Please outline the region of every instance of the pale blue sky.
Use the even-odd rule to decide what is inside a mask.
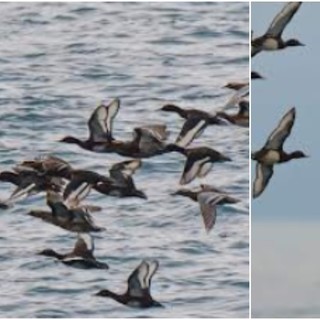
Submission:
[[[320,3],[304,3],[285,30],[283,34],[284,39],[295,37],[305,44],[305,47],[289,48],[285,50],[271,53],[263,52],[252,59],[252,70],[259,71],[267,80],[253,82],[252,91],[252,150],[254,151],[262,147],[268,136],[286,111],[294,105],[297,109],[297,118],[291,134],[284,146],[286,151],[303,150],[311,158],[294,160],[289,163],[277,166],[268,187],[263,194],[252,202],[252,216],[253,222],[264,219],[273,220],[277,219],[286,220],[312,220],[320,218],[320,212],[317,201],[320,197],[319,179],[320,149],[320,89],[319,85],[320,31]],[[282,7],[284,3],[252,3],[252,28],[256,36],[264,33],[275,15]],[[252,173],[255,169],[255,162],[252,162]]]

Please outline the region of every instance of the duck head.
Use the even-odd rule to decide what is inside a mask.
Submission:
[[[197,199],[197,192],[187,189],[180,189],[170,194],[173,196],[179,195],[180,196],[188,197],[193,200],[196,201]]]
[[[181,110],[182,109],[177,106],[173,104],[167,104],[165,105],[160,109],[161,111],[172,112],[177,112]]]
[[[306,46],[298,40],[296,39],[289,39],[289,40],[285,42],[285,45],[286,47],[291,46]]]
[[[95,296],[108,297],[113,297],[114,295],[114,293],[106,289],[102,290],[101,290],[95,294]]]
[[[47,249],[43,250],[39,252],[38,251],[38,255],[42,255],[50,257],[53,257],[59,259],[59,260],[63,258],[64,257],[60,254],[59,254],[53,250],[51,249]]]
[[[67,136],[58,141],[61,142],[72,144],[78,144],[78,145],[82,143],[80,140],[74,137],[70,136]]]
[[[291,153],[290,156],[291,160],[292,159],[307,158],[308,156],[301,151],[295,151]]]

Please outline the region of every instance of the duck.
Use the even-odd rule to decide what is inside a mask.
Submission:
[[[273,20],[266,33],[262,36],[256,38],[252,40],[251,45],[251,57],[253,57],[262,51],[270,51],[281,50],[288,47],[303,46],[305,45],[296,39],[282,40],[282,34],[284,30],[287,25],[291,20],[301,6],[302,2],[287,2],[284,6],[280,12],[276,16]]]
[[[115,140],[112,134],[112,130],[113,120],[117,114],[119,110],[120,106],[120,101],[117,97],[108,104],[106,102],[102,102],[93,112],[90,117],[88,124],[90,134],[88,140],[81,140],[75,137],[71,136],[67,136],[61,139],[60,142],[79,145],[82,148],[91,151],[101,152],[105,152],[108,150],[107,146],[113,141]]]
[[[88,140],[82,141],[73,137],[66,137],[60,140],[60,142],[75,144],[84,149],[95,152],[108,153],[116,153],[124,157],[141,158],[147,158],[174,151],[171,143],[168,148],[165,141],[167,136],[166,126],[161,124],[148,125],[134,128],[132,140],[124,141],[117,139],[106,139],[107,133],[106,128],[111,128],[111,125],[117,113],[118,112],[112,112],[112,117],[110,117],[101,119],[97,116],[101,113],[105,114],[108,109],[112,108],[112,110],[116,100],[117,111],[120,107],[120,99],[115,99],[111,104],[99,106],[93,113],[90,119],[96,119],[94,127],[89,121],[90,136]],[[205,123],[204,121],[189,121],[183,127],[177,139],[175,144],[179,144],[179,147],[183,143],[188,144],[195,138],[199,136],[204,129]],[[98,112],[100,107],[102,111]]]
[[[190,198],[192,200],[199,203],[202,216],[206,232],[209,233],[213,228],[215,224],[217,212],[216,211],[218,205],[233,204],[238,203],[240,200],[230,195],[226,192],[211,185],[201,184],[199,188],[193,190],[189,189],[180,189],[173,193],[174,196],[178,195]]]
[[[296,109],[293,107],[284,115],[277,126],[272,132],[268,138],[264,146],[260,150],[253,153],[251,159],[257,161],[256,170],[256,176],[253,184],[252,195],[254,199],[261,195],[266,188],[273,174],[273,168],[275,164],[285,163],[294,159],[306,158],[307,156],[301,150],[288,153],[283,150],[283,144],[290,134],[295,121],[296,113]]]
[[[53,257],[57,259],[65,265],[77,268],[84,269],[109,269],[108,264],[101,262],[97,261],[94,255],[94,240],[91,234],[88,234],[90,241],[90,250],[83,235],[78,234],[77,240],[73,249],[70,253],[61,254],[52,249],[44,249],[37,254],[49,257]]]
[[[163,307],[163,305],[153,299],[150,292],[152,278],[156,272],[159,266],[159,262],[156,260],[143,260],[135,270],[131,274],[128,279],[128,286],[127,291],[123,294],[118,294],[106,289],[102,290],[95,294],[97,296],[110,298],[120,303],[129,307],[138,308]]]
[[[197,177],[202,178],[206,176],[212,168],[213,164],[217,162],[217,163],[222,162],[231,161],[231,159],[218,151],[204,146],[202,147],[197,147],[184,149],[182,148],[179,152],[185,156],[186,156],[186,160],[183,172],[180,181],[180,185],[184,185],[189,183],[193,181]]]
[[[89,194],[92,189],[102,194],[121,198],[128,197],[136,197],[144,199],[148,199],[146,195],[143,191],[137,189],[133,180],[132,175],[141,165],[141,160],[135,159],[114,164],[109,171],[110,175],[109,177],[87,170],[72,170],[72,176],[63,193],[64,200],[73,203],[78,204]]]
[[[128,197],[136,197],[144,199],[147,199],[147,195],[141,190],[137,189],[133,180],[132,176],[137,169],[141,167],[142,161],[139,159],[129,160],[120,162],[115,164],[111,167],[109,171],[110,177],[114,182],[113,184],[100,182],[94,185],[94,189],[100,193],[121,198]]]
[[[41,219],[46,222],[54,225],[69,231],[78,233],[99,232],[104,231],[105,229],[96,225],[95,224],[87,208],[77,207],[68,206],[64,201],[61,194],[51,191],[47,191],[47,204],[51,209],[51,211],[37,210],[31,210],[27,215]]]
[[[249,127],[249,101],[245,100],[241,100],[238,105],[239,105],[239,109],[238,113],[234,114],[228,114],[222,111],[218,112],[217,113],[218,116],[224,119],[233,124],[244,127]]]

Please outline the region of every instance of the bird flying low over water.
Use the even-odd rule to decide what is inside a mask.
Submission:
[[[116,98],[108,104],[102,103],[97,107],[91,115],[88,124],[89,132],[90,134],[88,140],[81,140],[75,137],[71,136],[67,136],[60,140],[61,142],[70,143],[76,144],[83,148],[88,150],[97,151],[110,143],[114,140],[112,133],[113,120],[117,114],[119,110],[120,106],[120,100]]]
[[[277,126],[268,138],[263,148],[256,152],[252,153],[252,160],[256,160],[258,162],[256,166],[256,176],[253,185],[252,194],[253,198],[260,196],[267,186],[273,174],[273,166],[276,164],[287,162],[293,159],[303,158],[308,157],[301,151],[295,151],[290,153],[286,153],[283,149],[283,145],[285,141],[290,134],[295,120],[296,114],[295,108],[292,108],[285,114]]]
[[[182,129],[179,135],[174,143],[166,143],[167,133],[165,125],[159,124],[153,124],[134,128],[132,140],[124,141],[118,139],[114,139],[112,133],[112,124],[120,105],[119,99],[116,99],[108,105],[101,105],[92,114],[89,121],[90,136],[88,140],[83,141],[71,136],[64,137],[60,142],[75,144],[84,149],[95,152],[108,153],[116,153],[122,156],[136,158],[146,158],[174,151],[174,147],[186,147],[197,137],[201,134],[207,123],[202,119],[195,119],[187,120]],[[112,112],[109,109],[116,110]]]
[[[208,232],[214,227],[216,219],[217,212],[216,211],[218,205],[233,204],[239,202],[240,200],[229,195],[224,191],[210,185],[201,185],[200,188],[194,190],[186,189],[180,189],[171,195],[179,195],[183,196],[188,197],[194,201],[198,202],[200,206],[201,213],[206,231]]]
[[[33,210],[29,212],[29,215],[34,217],[39,218],[46,222],[60,227],[66,230],[79,233],[98,232],[105,230],[106,229],[96,226],[87,208],[77,207],[69,207],[63,200],[61,195],[57,193],[52,191],[47,191],[47,204],[51,209],[51,211],[37,210]]]
[[[161,304],[153,299],[150,292],[151,282],[152,278],[156,272],[159,266],[158,260],[149,261],[143,260],[137,268],[131,274],[128,279],[128,286],[127,291],[123,294],[118,294],[108,290],[107,289],[99,291],[95,296],[107,297],[127,306],[137,308],[163,307]]]
[[[194,180],[196,177],[203,178],[208,174],[212,167],[215,162],[220,162],[231,161],[230,158],[215,150],[207,147],[196,147],[182,150],[181,153],[187,157],[184,168],[183,173],[180,180],[180,184],[183,185],[187,184]]]
[[[301,6],[302,2],[289,2],[284,5],[283,9],[279,12],[273,20],[266,33],[262,36],[253,39],[251,43],[251,57],[253,57],[262,51],[273,51],[282,49],[286,48],[290,46],[305,46],[299,40],[295,39],[283,40],[282,38],[282,34],[284,30],[287,25],[291,20]]]
[[[82,269],[107,269],[109,268],[107,264],[102,262],[97,261],[94,255],[94,240],[92,235],[88,234],[82,235],[78,234],[78,238],[72,252],[64,254],[58,253],[52,249],[45,249],[37,253],[40,255],[57,258],[61,262],[66,265],[69,266]],[[89,243],[87,243],[86,238],[89,238]]]

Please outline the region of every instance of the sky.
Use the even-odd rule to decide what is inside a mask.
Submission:
[[[320,294],[320,261],[318,251],[320,239],[319,225],[320,219],[320,212],[317,201],[320,196],[319,180],[320,148],[320,97],[319,76],[320,66],[319,62],[320,52],[319,34],[320,26],[320,3],[303,3],[301,7],[283,33],[283,39],[297,38],[307,46],[303,47],[290,48],[276,52],[262,52],[252,59],[252,69],[262,74],[267,79],[253,81],[251,95],[252,152],[259,149],[264,145],[267,138],[285,113],[294,105],[298,111],[294,127],[283,147],[287,151],[301,150],[311,157],[304,159],[298,159],[275,167],[274,174],[263,194],[252,202],[251,244],[252,248],[251,280],[252,290],[252,317],[320,317],[320,304],[317,298]],[[282,7],[284,3],[273,3],[252,3],[252,26],[255,36],[262,35],[267,29],[273,18]],[[252,174],[254,174],[256,162],[252,161]]]
[[[262,74],[267,79],[253,81],[252,88],[252,151],[260,149],[264,144],[269,135],[289,108],[295,106],[297,110],[296,122],[290,135],[284,145],[284,150],[288,151],[301,150],[311,157],[295,160],[275,167],[274,174],[263,194],[252,202],[252,222],[266,220],[320,220],[320,213],[316,202],[320,196],[319,188],[320,140],[320,98],[319,75],[320,69],[319,60],[320,54],[319,29],[320,3],[304,3],[285,30],[283,34],[283,39],[297,38],[307,46],[303,47],[295,47],[276,52],[263,52],[254,57],[252,61],[252,69]],[[252,27],[255,36],[263,34],[267,29],[273,18],[282,7],[284,3],[252,3]],[[256,162],[251,161],[253,175]]]

